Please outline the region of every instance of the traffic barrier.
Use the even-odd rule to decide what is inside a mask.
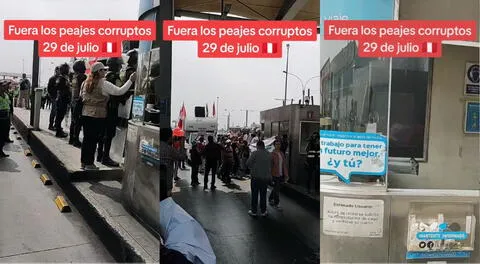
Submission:
[[[25,149],[24,152],[25,156],[32,156],[31,150],[29,149]]]
[[[42,174],[40,177],[41,180],[44,185],[51,185],[52,183],[52,182],[46,174]]]
[[[32,164],[33,168],[40,168],[41,166],[39,162],[35,160],[32,160]]]
[[[71,212],[71,208],[70,207],[66,201],[63,196],[57,196],[55,200],[55,203],[57,207],[62,213],[65,212]]]

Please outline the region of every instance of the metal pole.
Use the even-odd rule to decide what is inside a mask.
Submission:
[[[248,110],[246,110],[246,123],[245,127],[248,128]]]
[[[230,113],[229,111],[227,118],[227,133],[229,131],[230,125]]]
[[[40,120],[40,114],[41,102],[43,91],[43,89],[41,88],[35,88],[34,107],[34,130],[40,130],[39,126]]]
[[[32,107],[32,101],[33,103],[35,97],[35,93],[33,89],[38,87],[39,65],[38,43],[38,42],[39,41],[35,40],[34,39],[33,48],[33,55],[32,76],[32,84],[31,82],[32,87],[30,97],[30,124],[33,128],[34,124],[35,107]]]
[[[286,63],[285,80],[285,86],[283,106],[286,106],[287,98],[287,93],[288,77],[288,73],[289,51],[290,44],[287,44],[287,56]]]

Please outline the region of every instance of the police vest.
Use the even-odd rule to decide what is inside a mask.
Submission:
[[[0,111],[5,110],[10,111],[10,99],[8,95],[6,94],[3,95],[5,96],[0,96]]]
[[[311,158],[309,159],[315,158],[319,158],[319,156],[320,152],[319,147],[318,145],[315,145],[311,147],[307,153],[307,158]]]

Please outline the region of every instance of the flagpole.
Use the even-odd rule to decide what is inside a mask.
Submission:
[[[219,98],[217,95],[217,100],[216,111],[215,115],[216,113],[217,128],[218,131],[218,113],[220,108],[219,107]]]

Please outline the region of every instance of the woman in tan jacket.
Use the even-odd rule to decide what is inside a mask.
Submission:
[[[118,96],[126,93],[132,84],[136,77],[136,73],[132,74],[129,79],[122,87],[118,87],[104,79],[108,67],[105,67],[100,61],[93,64],[91,69],[91,73],[82,85],[82,89],[81,93],[83,105],[82,114],[82,123],[84,130],[84,137],[81,149],[81,168],[87,170],[96,170],[99,168],[94,165],[94,158],[97,144],[100,138],[101,132],[104,129],[105,119],[107,115],[107,104],[110,95]]]

